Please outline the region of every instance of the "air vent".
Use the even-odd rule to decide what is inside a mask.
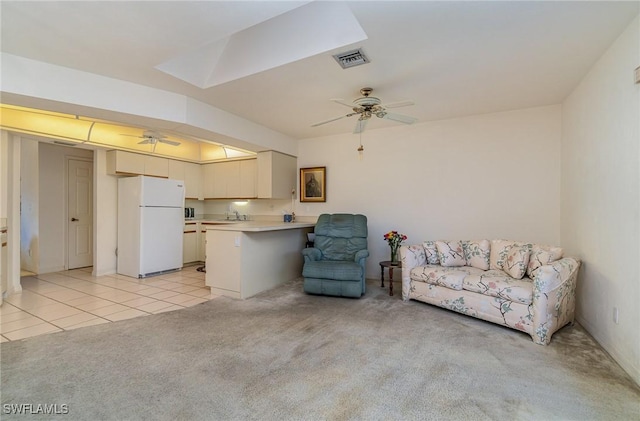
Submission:
[[[357,49],[346,52],[334,55],[335,60],[340,64],[343,69],[357,66],[371,62],[365,55],[362,49]]]
[[[66,146],[73,147],[77,146],[77,143],[66,142],[64,141],[54,140],[53,143],[56,144]]]

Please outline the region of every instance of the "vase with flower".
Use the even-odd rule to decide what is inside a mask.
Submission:
[[[391,251],[391,260],[392,264],[397,265],[398,263],[398,251],[401,245],[402,241],[406,240],[407,236],[403,234],[398,233],[398,231],[390,231],[384,235],[384,239],[386,240],[390,247]]]

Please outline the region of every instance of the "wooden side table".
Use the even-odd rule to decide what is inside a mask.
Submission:
[[[389,295],[393,297],[393,273],[394,269],[401,268],[401,263],[399,262],[392,263],[391,261],[381,261],[379,263],[381,270],[381,287],[384,288],[384,268],[388,268],[389,276],[389,289],[390,287]]]

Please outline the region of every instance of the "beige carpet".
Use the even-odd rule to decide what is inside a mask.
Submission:
[[[525,334],[417,302],[405,303],[371,281],[362,300],[304,295],[299,279],[245,301],[222,298],[182,310],[1,344],[2,419],[127,420],[245,420],[638,420],[640,416],[640,389],[580,326],[566,327],[556,334],[547,348],[533,343]],[[67,406],[67,415],[7,415],[7,409],[22,404]]]

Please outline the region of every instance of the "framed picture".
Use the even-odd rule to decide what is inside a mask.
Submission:
[[[310,168],[300,168],[300,202],[326,202],[326,167],[314,167]]]

